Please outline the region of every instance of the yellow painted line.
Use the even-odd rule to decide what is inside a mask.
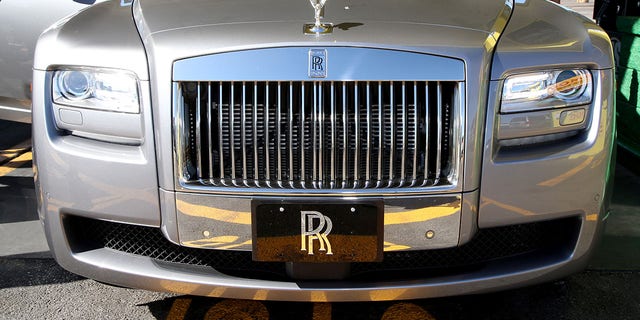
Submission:
[[[187,241],[183,242],[185,244],[189,246],[202,247],[225,245],[231,244],[237,241],[240,238],[237,236],[217,236],[219,237],[208,238],[191,241]]]
[[[265,289],[260,289],[262,290],[257,290],[254,295],[253,299],[256,300],[266,300],[268,296],[269,291]]]
[[[404,250],[411,249],[411,247],[403,245],[400,245],[385,241],[384,244],[384,250],[385,252],[394,251],[399,251]]]
[[[443,206],[439,207],[428,207],[420,209],[401,212],[393,213],[386,213],[384,219],[384,224],[387,225],[404,224],[411,223],[428,221],[439,218],[447,216],[452,215],[459,211],[459,207],[449,206]]]
[[[487,198],[483,198],[483,200],[481,206],[483,207],[487,205],[494,205],[503,209],[517,213],[524,216],[528,216],[535,215],[535,212],[531,211],[521,208],[507,204],[503,203]]]
[[[9,162],[0,167],[0,176],[5,176],[9,174],[14,171],[14,170],[19,168],[24,167],[25,163],[32,161],[32,152],[27,152],[13,159]]]
[[[244,241],[246,242],[235,244],[231,244],[226,246],[222,246],[215,249],[221,250],[225,250],[237,248],[246,246],[250,246],[252,244],[252,240],[251,240]]]
[[[175,300],[174,301],[166,319],[169,320],[183,320],[185,317],[187,313],[191,303],[191,299],[183,298],[179,298]]]
[[[310,292],[310,297],[311,301],[320,302],[327,302],[328,300],[328,299],[325,292],[321,291],[314,291]]]
[[[237,242],[239,238],[238,236],[221,236],[217,237],[183,242],[183,244],[191,247],[206,248],[213,248],[221,250],[230,249],[246,246],[250,246],[252,244],[252,240],[247,240],[243,242]]]
[[[373,301],[387,301],[398,300],[401,296],[407,292],[407,289],[386,289],[384,290],[379,290],[371,291],[369,294],[370,299]]]
[[[31,140],[26,140],[14,146],[9,149],[4,150],[0,150],[0,163],[3,163],[14,158],[27,151],[31,148]]]
[[[201,217],[219,221],[237,224],[247,225],[251,225],[251,213],[247,212],[240,212],[227,210],[208,207],[206,206],[192,204],[179,200],[176,202],[178,210],[186,214],[196,217]]]
[[[331,320],[332,318],[332,305],[329,303],[314,303],[313,306],[313,311],[312,320]]]
[[[561,175],[546,181],[539,183],[538,186],[551,187],[555,186],[563,182],[576,175],[585,169],[593,162],[594,158],[593,156],[589,156],[586,160],[576,167],[568,171]]]

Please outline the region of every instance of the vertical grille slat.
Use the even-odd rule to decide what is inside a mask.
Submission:
[[[382,162],[383,164],[383,151],[384,127],[383,104],[383,100],[382,96],[383,92],[382,88],[382,84],[380,81],[378,84],[378,116],[377,114],[378,120],[378,159],[377,163],[378,167],[377,174],[377,180],[376,187],[380,187],[383,179],[382,175],[383,167]]]
[[[427,82],[425,85],[425,100],[424,98],[425,104],[424,108],[425,116],[424,127],[425,137],[424,168],[424,181],[422,186],[428,186],[429,182],[430,151],[430,136],[431,138],[430,130],[430,126],[429,124],[431,120],[429,109],[429,102],[430,98],[429,91],[429,85]]]
[[[406,179],[406,154],[408,146],[407,145],[407,116],[406,91],[406,85],[404,81],[402,83],[402,141],[401,164],[400,166],[401,172],[400,188],[404,186]]]
[[[270,139],[269,120],[269,109],[270,103],[269,98],[270,94],[269,89],[269,83],[266,83],[265,88],[265,100],[264,109],[265,107],[264,116],[264,129],[265,137],[263,145],[264,149],[265,157],[265,164],[264,168],[265,174],[266,185],[270,187],[271,176],[270,171],[271,173],[270,160],[270,154],[269,150],[270,148],[269,143]]]
[[[293,143],[294,135],[294,88],[293,82],[289,82],[289,98],[288,100],[289,104],[288,121],[289,125],[288,134],[288,142],[287,140],[288,150],[289,172],[288,176],[289,186],[294,188],[294,168],[295,170],[294,161]]]
[[[437,141],[436,146],[437,150],[436,154],[435,171],[435,182],[433,183],[438,183],[440,177],[441,165],[440,160],[441,162],[442,140],[442,125],[441,121],[437,121]],[[437,105],[442,107],[442,86],[441,82],[437,82]],[[438,119],[442,119],[442,108],[438,107],[437,110],[437,115]]]
[[[253,92],[253,136],[253,142],[254,164],[253,162],[254,168],[254,175],[253,177],[255,186],[260,188],[259,177],[259,170],[260,166],[259,162],[258,135],[258,86],[254,85]]]
[[[218,110],[218,130],[219,142],[218,140],[219,149],[220,177],[220,181],[224,184],[225,179],[224,170],[225,163],[224,158],[225,160],[224,151],[223,130],[224,126],[223,123],[223,119],[222,96],[223,96],[222,89],[222,83],[219,83],[218,88],[218,93],[219,93],[217,106]]]
[[[213,106],[211,90],[211,83],[207,83],[207,123],[210,125],[207,125],[207,130],[208,150],[209,154],[208,169],[208,173],[209,183],[214,183],[214,155],[213,132],[213,127],[214,129],[213,122]]]
[[[180,99],[179,107],[185,115],[181,125],[186,144],[184,148],[183,180],[190,183],[213,187],[275,189],[377,189],[446,186],[453,166],[451,133],[458,129],[453,127],[458,83],[441,81],[240,81],[178,82]]]
[[[301,155],[300,159],[301,173],[300,179],[302,184],[302,188],[306,188],[307,186],[306,182],[307,178],[306,169],[306,139],[305,130],[307,121],[306,120],[306,95],[306,89],[305,91],[306,84],[302,82],[301,86],[300,107],[300,130],[301,140],[299,144],[300,148]]]
[[[419,108],[417,94],[418,91],[417,82],[413,82],[413,97],[414,115],[414,119],[413,123],[414,127],[414,144],[417,146],[419,143],[419,129],[418,112]],[[415,186],[417,179],[417,167],[418,153],[414,148],[413,155],[413,167],[412,176],[411,187]]]
[[[237,186],[236,166],[235,147],[235,88],[235,84],[231,84],[230,87],[229,115],[229,120],[230,142],[230,154],[231,162],[230,160],[231,166],[230,164],[231,170],[231,181],[233,185]]]
[[[334,189],[336,180],[335,168],[336,142],[336,137],[335,132],[336,128],[335,91],[335,87],[334,82],[331,82],[330,91],[330,123],[331,127],[330,138],[331,136],[330,145],[330,174],[330,188]]]
[[[318,98],[317,102],[318,106],[318,115],[319,139],[318,146],[319,144],[318,165],[318,184],[319,188],[323,188],[324,184],[323,183],[325,178],[324,173],[324,146],[325,134],[324,130],[325,122],[324,108],[324,103],[323,88],[322,83],[317,83],[318,91]]]
[[[394,164],[396,149],[396,124],[395,117],[396,119],[394,92],[394,85],[392,81],[389,89],[390,101],[389,105],[390,109],[389,119],[391,130],[387,133],[389,136],[390,149],[389,154],[389,164],[388,187],[392,186],[394,182],[392,178],[394,175]]]
[[[279,186],[282,186],[282,145],[281,141],[282,131],[281,125],[282,121],[282,101],[281,97],[282,91],[280,82],[278,82],[277,100],[276,119],[275,123],[277,132],[276,146],[277,152],[277,182]]]
[[[347,85],[345,81],[342,84],[342,131],[341,133],[343,137],[342,146],[342,181],[341,188],[343,189],[347,187],[348,175],[348,140],[349,133],[348,126],[348,119],[347,96]],[[355,93],[356,99],[355,105],[357,105],[357,88]]]
[[[355,140],[355,148],[353,166],[354,164],[354,188],[359,188],[360,174],[361,176],[360,169],[360,156],[361,152],[360,139],[360,134],[361,130],[360,125],[360,110],[357,100],[354,106],[354,110]]]
[[[365,188],[371,186],[371,171],[372,137],[371,130],[372,132],[371,122],[372,124],[371,108],[372,108],[370,96],[370,84],[368,81],[366,84],[366,116],[368,120],[366,124],[367,130],[366,128],[367,135],[366,139],[367,143],[366,151],[365,172]],[[357,84],[356,86],[356,96],[358,96]],[[358,103],[356,100],[356,106]]]
[[[312,161],[313,165],[312,172],[312,181],[314,188],[319,188],[318,183],[318,163],[317,159],[318,159],[317,155],[319,151],[318,143],[318,116],[319,118],[318,111],[318,87],[314,82],[313,89],[313,130],[312,128],[313,134],[313,154]]]
[[[246,118],[247,114],[246,107],[246,84],[244,81],[242,84],[242,91],[241,114],[241,135],[242,151],[241,149],[242,157],[242,164],[243,162],[242,171],[242,178],[244,186],[248,186],[247,163],[247,151],[246,130],[247,132],[246,123]]]
[[[202,134],[201,117],[202,112],[201,107],[201,92],[199,82],[197,88],[196,109],[195,120],[195,125],[196,153],[197,173],[198,177],[203,177],[202,150],[201,151],[202,144],[202,139],[201,132]]]

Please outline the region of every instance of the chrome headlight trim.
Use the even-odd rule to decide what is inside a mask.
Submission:
[[[57,104],[66,106],[112,112],[140,114],[140,96],[139,81],[134,73],[126,70],[84,67],[60,67],[53,70],[52,93],[53,101]]]
[[[583,69],[569,69],[571,68],[543,71],[512,75],[508,77],[504,80],[500,110],[501,113],[511,113],[560,108],[582,105],[587,105],[591,103],[593,98],[593,78],[589,70]]]

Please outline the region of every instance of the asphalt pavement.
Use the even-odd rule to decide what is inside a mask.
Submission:
[[[248,301],[187,296],[115,287],[107,285],[72,274],[59,267],[51,257],[36,213],[29,125],[0,121],[0,224],[0,319],[311,319],[315,320],[334,319],[585,319],[640,319],[640,197],[636,197],[640,189],[640,171],[636,161],[621,154],[621,158],[637,172],[618,165],[612,210],[600,247],[586,271],[552,283],[489,294],[421,300],[355,303],[304,303]]]

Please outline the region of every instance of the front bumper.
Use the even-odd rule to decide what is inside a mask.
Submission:
[[[164,235],[163,239],[179,244],[177,193],[159,189],[154,158],[157,153],[152,138],[137,146],[116,146],[97,143],[71,136],[60,136],[56,131],[48,105],[49,98],[43,90],[34,95],[34,105],[46,107],[35,108],[33,113],[36,180],[40,213],[51,250],[58,263],[69,271],[104,282],[129,287],[210,296],[265,300],[318,301],[349,301],[409,299],[489,292],[557,279],[584,268],[594,248],[607,212],[607,199],[610,185],[613,114],[611,87],[603,86],[596,107],[597,118],[582,144],[565,152],[577,151],[569,158],[554,154],[538,159],[529,158],[515,159],[497,157],[491,152],[485,152],[481,190],[459,193],[459,228],[457,244],[473,243],[475,232],[502,226],[521,225],[532,222],[575,218],[578,226],[555,250],[504,256],[450,272],[412,272],[409,277],[368,278],[339,281],[304,281],[255,279],[243,274],[229,274],[211,267],[166,261],[152,256],[105,246],[92,246],[65,227],[66,218],[76,216],[140,226]],[[143,125],[145,137],[154,137],[149,94],[143,94]],[[575,172],[585,160],[589,159],[589,174],[576,181],[556,171]],[[47,88],[46,72],[35,71],[34,88]],[[558,195],[575,195],[580,192],[595,195],[587,197],[569,197],[570,201],[558,201]],[[512,174],[517,167],[528,169],[526,177]],[[491,104],[487,114],[495,114],[495,104]],[[492,132],[493,121],[489,119],[487,132]],[[487,135],[487,145],[491,147],[492,137]],[[611,77],[610,71],[603,71],[603,77]],[[509,205],[515,201],[526,206]],[[541,185],[535,181],[553,181]],[[536,186],[535,193],[530,193],[532,185]],[[499,188],[495,184],[501,184],[509,188]]]
[[[257,265],[263,273],[252,271],[250,255],[242,257],[238,252],[231,252],[221,261],[224,254],[218,253],[211,256],[213,250],[184,248],[170,243],[162,236],[158,228],[127,225],[64,215],[64,219],[46,220],[45,226],[49,239],[56,248],[60,248],[63,237],[50,235],[68,234],[69,251],[55,251],[56,258],[61,265],[71,271],[100,281],[123,286],[206,296],[264,300],[319,301],[369,301],[409,299],[478,293],[511,288],[555,279],[580,270],[587,262],[588,254],[576,255],[576,247],[593,246],[597,234],[585,232],[584,223],[579,216],[540,224],[533,228],[533,224],[482,231],[478,241],[470,241],[466,251],[457,249],[443,250],[427,259],[432,268],[393,275],[392,270],[366,270],[366,264],[351,268],[362,272],[360,276],[348,281],[294,281],[281,278],[277,263]],[[505,244],[506,234],[519,235],[519,241],[547,243],[537,250],[531,248],[520,248],[526,252],[513,256],[489,258],[485,261],[475,260],[474,267],[436,266],[441,262],[450,264],[458,258],[460,263],[474,262],[474,254],[483,255],[480,249],[494,242],[503,242],[495,249],[509,254],[515,244]],[[552,237],[564,230],[567,234],[550,242],[540,239],[541,235]],[[385,257],[387,267],[399,259],[388,252]]]

